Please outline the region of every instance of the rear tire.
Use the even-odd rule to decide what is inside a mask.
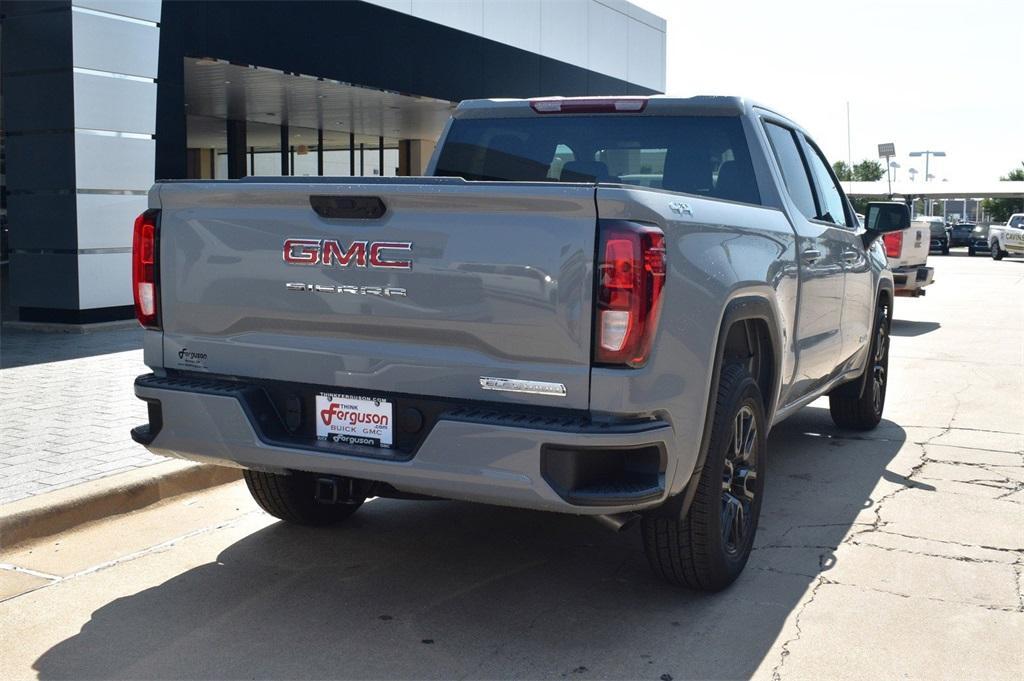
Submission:
[[[766,457],[766,423],[760,390],[745,366],[735,364],[724,367],[720,378],[707,457],[692,503],[686,514],[670,515],[658,508],[643,515],[642,530],[645,552],[652,570],[663,579],[674,584],[707,591],[718,591],[730,585],[741,573],[751,553],[763,494]]]
[[[869,357],[867,382],[859,393],[851,394],[850,385],[841,386],[829,395],[830,413],[835,425],[843,429],[860,430],[871,430],[880,423],[884,407],[887,383],[890,321],[889,304],[880,300],[876,307],[875,322],[873,328],[873,338]]]
[[[315,498],[316,476],[310,473],[296,471],[289,475],[282,475],[250,470],[244,470],[244,477],[250,493],[258,505],[269,514],[286,522],[298,525],[311,526],[322,526],[335,524],[351,516],[365,500],[365,496],[357,496],[349,503],[320,504]]]
[[[1002,259],[1006,253],[1001,249],[998,240],[991,245],[990,252],[992,259],[998,261]]]
[[[948,245],[943,247],[941,251],[942,255],[949,255],[950,251],[950,249]]]

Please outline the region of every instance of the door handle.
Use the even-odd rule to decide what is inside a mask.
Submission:
[[[859,253],[855,250],[848,250],[843,253],[843,257],[845,262],[849,264],[853,263],[859,260]]]
[[[802,252],[802,256],[805,263],[810,265],[816,262],[821,259],[822,255],[821,251],[814,249],[807,249]]]

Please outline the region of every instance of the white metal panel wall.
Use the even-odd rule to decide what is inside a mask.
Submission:
[[[160,21],[162,0],[73,0],[73,6],[84,8],[121,16],[143,20],[155,23]]]
[[[73,65],[78,67],[151,78],[156,78],[159,53],[159,27],[138,23],[109,15],[100,15],[78,11],[73,13]]]
[[[412,0],[412,15],[476,35],[483,35],[483,24],[484,4],[483,0]]]
[[[79,305],[84,309],[131,305],[131,244],[133,219],[147,207],[147,192],[154,180],[155,151],[156,83],[159,49],[160,0],[73,0],[73,54],[75,110],[75,155],[77,198]]]
[[[78,189],[88,191],[103,190],[117,192],[128,190],[144,193],[153,185],[155,160],[155,140],[151,138],[142,139],[93,134],[75,131],[75,163]]]
[[[592,70],[624,80],[629,76],[629,46],[628,39],[631,20],[627,15],[603,4],[595,2],[588,7],[588,67]]]
[[[541,0],[489,0],[483,4],[483,35],[492,40],[524,49],[537,54],[541,53],[541,33],[537,28],[541,23]]]
[[[115,78],[83,73],[74,73],[74,107],[75,125],[77,129],[108,130],[151,135],[155,133],[157,83]]]
[[[664,84],[666,76],[666,56],[665,33],[639,21],[630,21],[628,25],[628,71],[626,81],[642,84],[644,80]],[[660,88],[653,88],[660,91],[664,89],[663,84]]]
[[[90,193],[79,193],[76,198],[79,233],[78,248],[88,250],[119,248],[131,243],[134,219],[147,208],[147,197],[130,194]]]
[[[580,29],[588,26],[588,8],[591,0],[570,0],[558,1],[542,0],[540,31],[541,41],[540,54],[567,63],[588,68],[589,63],[588,44],[589,46],[588,31]]]
[[[374,4],[477,35],[659,91],[665,91],[665,39],[666,25],[663,19],[624,0],[365,0]]]
[[[78,258],[79,294],[79,302],[81,309],[100,308],[132,304],[131,279],[131,253],[116,252],[82,256]]]

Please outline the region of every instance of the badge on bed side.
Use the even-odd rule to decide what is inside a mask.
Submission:
[[[564,384],[550,382],[494,377],[480,377],[480,385],[483,390],[545,395],[561,397],[566,397],[566,388]]]

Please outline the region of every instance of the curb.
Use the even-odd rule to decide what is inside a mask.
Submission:
[[[137,510],[173,497],[236,481],[242,478],[241,469],[178,461],[166,461],[135,470],[6,504],[0,510],[0,548],[9,548],[15,545],[53,535],[88,523]]]

